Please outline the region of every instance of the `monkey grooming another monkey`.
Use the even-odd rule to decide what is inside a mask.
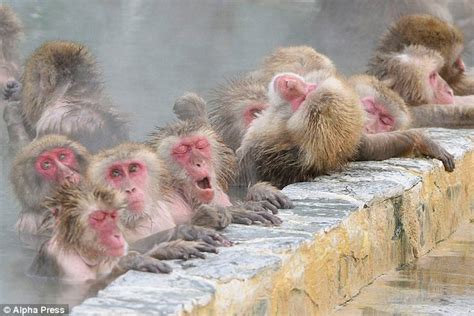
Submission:
[[[409,112],[412,118],[411,127],[437,127],[460,128],[474,128],[474,96],[453,96],[453,91],[438,73],[443,68],[443,59],[438,52],[419,45],[411,45],[401,51],[384,54],[379,54],[380,66],[378,75],[380,80],[388,87],[400,95],[409,107]]]
[[[217,252],[214,246],[231,244],[227,240],[213,230],[189,225],[179,225],[187,223],[177,221],[174,217],[178,217],[183,212],[179,207],[186,207],[169,198],[171,190],[162,184],[162,179],[167,176],[164,166],[153,151],[147,145],[136,143],[124,143],[113,148],[102,151],[92,157],[87,173],[87,178],[99,185],[109,187],[122,192],[125,196],[127,204],[126,211],[122,213],[121,221],[124,227],[123,231],[126,240],[130,243],[132,248],[144,252],[155,247],[155,257],[162,259],[185,259],[191,256],[197,256],[202,257],[201,251],[210,252]],[[161,255],[156,254],[161,249]]]
[[[446,170],[453,171],[454,161],[452,155],[418,131],[412,130],[380,133],[372,135],[364,133],[364,113],[359,98],[348,83],[330,71],[320,70],[305,78],[293,73],[283,73],[275,76],[269,86],[270,107],[252,122],[237,153],[240,160],[240,172],[247,176],[246,182],[268,181],[280,188],[295,182],[312,180],[316,176],[338,169],[351,160],[381,160],[408,154],[416,153],[440,159]]]
[[[128,139],[128,129],[125,119],[110,105],[110,101],[104,96],[103,83],[93,56],[86,47],[78,43],[62,41],[51,41],[45,43],[34,52],[26,62],[24,72],[21,79],[22,86],[20,102],[9,102],[4,113],[11,141],[23,142],[23,144],[14,144],[18,149],[31,139],[47,134],[63,134],[82,144],[93,153],[102,148],[110,147]],[[24,124],[18,124],[19,116]]]
[[[374,75],[378,78],[383,77],[385,67],[383,56],[388,53],[400,52],[408,46],[413,45],[421,45],[427,48],[432,49],[441,54],[444,62],[440,74],[453,90],[455,95],[474,95],[474,78],[465,74],[466,67],[461,56],[464,49],[464,36],[460,29],[453,25],[438,18],[428,15],[408,15],[402,17],[389,28],[388,32],[382,36],[371,60],[369,64],[369,74]]]
[[[45,206],[56,214],[56,220],[52,236],[40,249],[30,269],[30,274],[35,276],[57,278],[69,283],[82,283],[87,281],[98,280],[117,276],[131,269],[140,271],[170,273],[171,269],[168,265],[147,255],[141,255],[137,253],[128,253],[127,244],[123,236],[119,219],[126,206],[125,200],[121,194],[112,190],[83,184],[75,186],[63,186],[53,195],[46,200]]]
[[[279,191],[267,190],[266,184],[254,190],[255,194],[263,200],[259,201],[249,201],[233,206],[226,193],[229,181],[231,181],[235,170],[235,156],[232,150],[224,144],[203,117],[189,120],[183,120],[159,129],[151,134],[149,144],[167,167],[168,176],[162,178],[161,184],[166,188],[171,188],[172,192],[169,199],[180,205],[179,210],[174,219],[179,223],[188,223],[192,219],[193,224],[222,228],[228,225],[230,220],[235,223],[244,224],[251,224],[255,222],[278,225],[282,221],[277,217],[268,213],[267,208],[275,212],[277,208],[256,191],[262,190],[266,193],[275,196]],[[214,220],[217,214],[218,220]]]
[[[13,162],[10,177],[16,196],[21,204],[22,210],[16,225],[17,231],[21,233],[34,234],[47,233],[50,225],[50,213],[41,204],[45,197],[50,195],[60,186],[65,183],[69,183],[76,184],[80,182],[83,176],[90,158],[87,150],[81,145],[71,140],[64,136],[51,134],[39,138],[24,148],[18,153]]]

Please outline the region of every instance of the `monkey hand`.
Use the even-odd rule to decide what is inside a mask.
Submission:
[[[142,255],[136,252],[132,252],[121,258],[118,264],[120,270],[124,271],[133,270],[146,272],[161,273],[169,273],[173,270],[169,265],[159,260],[146,255]]]
[[[176,239],[183,239],[187,241],[200,241],[204,242],[213,246],[222,246],[227,247],[232,245],[232,242],[230,241],[224,236],[216,232],[215,230],[203,227],[192,225],[180,225],[176,227]]]
[[[201,241],[194,241],[177,240],[168,242],[156,245],[156,246],[145,254],[156,259],[165,260],[180,259],[187,260],[194,257],[197,258],[205,259],[205,255],[204,252],[212,253],[216,253],[218,252],[215,246],[209,244]]]
[[[294,208],[292,201],[276,187],[267,182],[259,182],[248,189],[246,200],[250,202],[262,202],[259,206],[271,211],[273,214],[277,214],[279,209],[287,209]],[[253,205],[250,203],[249,208]],[[244,208],[249,209],[248,206]]]
[[[12,80],[7,81],[3,90],[3,96],[5,100],[16,101],[20,100],[20,92],[22,88],[22,86],[20,82],[16,80],[12,79]]]
[[[232,220],[232,216],[227,212],[226,212],[224,208],[213,206],[206,204],[204,204],[199,206],[197,210],[192,219],[191,223],[194,225],[207,227],[212,228],[218,230],[224,229],[226,227],[230,224]]]
[[[271,225],[279,225],[283,222],[280,218],[272,214],[265,210],[263,211],[250,211],[245,209],[241,206],[233,206],[228,208],[232,216],[232,223],[250,225],[260,222],[259,223],[270,226]]]
[[[451,154],[441,146],[429,138],[420,133],[420,134],[417,136],[423,140],[417,140],[417,145],[418,143],[417,149],[420,154],[424,155],[441,160],[443,164],[446,171],[451,172],[453,171],[455,167],[454,156]]]

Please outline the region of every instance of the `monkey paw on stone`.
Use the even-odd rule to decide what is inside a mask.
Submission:
[[[209,227],[214,229],[221,230],[228,226],[232,221],[232,216],[222,207],[215,206],[204,204],[199,206],[195,214],[192,219],[192,223],[193,225]]]
[[[148,256],[161,260],[165,260],[180,259],[187,260],[191,258],[197,258],[206,259],[204,252],[212,253],[216,253],[218,252],[215,246],[209,244],[201,241],[193,241],[177,240],[171,242],[163,243],[155,246],[154,248],[147,252]]]
[[[257,223],[261,223],[261,224],[270,226],[273,225],[279,225],[283,222],[280,218],[272,214],[267,211],[251,211],[244,209],[241,205],[236,207],[230,207],[229,211],[232,216],[232,223],[250,225]]]
[[[278,213],[278,209],[286,209],[295,208],[291,200],[277,188],[267,182],[259,182],[248,189],[246,200],[249,202],[261,202],[260,207],[264,207],[265,209],[270,210],[274,214]],[[249,203],[248,206],[251,207],[253,203]]]
[[[137,253],[129,253],[129,254],[121,258],[118,265],[119,265],[120,269],[127,271],[128,270],[133,270],[145,272],[160,273],[168,273],[172,272],[172,268],[167,264],[157,259],[150,257],[146,255],[142,255]]]
[[[183,239],[187,241],[200,241],[204,242],[213,246],[222,246],[227,247],[232,245],[232,242],[230,241],[224,236],[216,232],[215,230],[203,227],[192,225],[181,225],[176,228],[177,230],[177,238]]]

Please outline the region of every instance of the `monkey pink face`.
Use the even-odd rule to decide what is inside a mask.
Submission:
[[[267,108],[268,108],[269,105],[265,103],[250,103],[245,107],[244,114],[244,123],[247,128],[253,121],[257,116],[260,113]]]
[[[287,74],[289,75],[282,75],[276,78],[274,82],[274,88],[279,94],[282,99],[290,103],[292,108],[293,112],[296,112],[300,106],[305,100],[308,95],[317,88],[317,84],[309,84],[304,81],[299,77]]]
[[[55,148],[44,152],[40,155],[37,158],[34,166],[37,173],[40,174],[43,179],[60,184],[67,182],[77,184],[81,180],[81,176],[77,171],[78,163],[74,152],[69,148],[59,147],[61,148]]]
[[[189,179],[190,184],[196,194],[196,197],[203,203],[207,203],[211,202],[214,196],[214,190],[212,186],[212,176],[213,172],[211,147],[209,142],[206,137],[198,136],[193,136],[191,137],[183,137],[180,142],[173,147],[171,155],[180,166],[184,168]]]
[[[148,171],[145,164],[140,161],[130,160],[132,161],[118,161],[112,164],[109,168],[106,177],[107,181],[116,189],[126,193],[127,202],[129,211],[138,214],[144,211],[145,205],[145,194],[148,178]]]
[[[428,83],[429,87],[433,90],[433,100],[428,100],[432,103],[439,104],[454,104],[454,96],[453,91],[449,86],[445,80],[441,77],[437,71],[434,71],[429,74]]]
[[[364,126],[366,134],[372,134],[391,131],[394,129],[394,120],[391,114],[385,109],[384,105],[377,102],[374,98],[369,96],[362,99],[361,100],[365,110],[367,119]]]
[[[90,214],[88,220],[90,226],[96,233],[96,235],[100,244],[106,251],[106,255],[115,257],[119,257],[125,255],[126,248],[126,244],[122,234],[117,225],[119,217],[117,210],[98,210]]]

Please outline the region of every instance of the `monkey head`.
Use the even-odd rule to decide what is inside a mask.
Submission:
[[[364,75],[357,75],[350,78],[349,81],[352,85],[359,96],[361,102],[366,113],[366,118],[364,128],[365,133],[371,134],[406,129],[410,123],[410,118],[407,106],[401,97],[396,93],[387,87],[374,76]]]
[[[120,214],[125,211],[126,204],[125,197],[118,191],[85,183],[75,186],[65,185],[61,187],[50,197],[45,200],[44,206],[56,213],[56,223],[52,239],[67,250],[75,251],[90,264],[95,260],[102,260],[107,257],[121,257],[127,253],[127,244],[123,236],[120,221]]]
[[[165,164],[169,173],[167,186],[173,187],[184,195],[186,199],[192,200],[198,203],[210,203],[214,198],[217,189],[227,190],[228,182],[234,171],[235,162],[232,150],[225,145],[209,125],[201,120],[186,120],[175,123],[159,129],[151,135],[150,144]]]
[[[149,215],[150,206],[154,198],[159,198],[161,185],[158,180],[163,173],[162,168],[162,164],[156,155],[150,148],[145,145],[137,143],[124,143],[113,148],[102,151],[91,158],[91,162],[87,172],[87,177],[95,183],[113,188],[125,194],[128,212],[124,212],[122,217],[126,225],[132,224],[139,219]]]
[[[391,53],[386,56],[386,75],[381,80],[390,88],[399,93],[402,97],[409,105],[432,104],[454,104],[454,94],[451,88],[439,73],[443,65],[443,58],[435,51],[422,46],[413,45],[407,47],[399,53]]]
[[[44,197],[52,192],[52,190],[65,183],[76,184],[80,182],[84,173],[90,158],[88,151],[80,144],[60,135],[46,135],[34,141],[22,149],[15,158],[12,164],[11,180],[16,194],[18,198],[22,203],[25,210],[36,210]]]

